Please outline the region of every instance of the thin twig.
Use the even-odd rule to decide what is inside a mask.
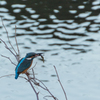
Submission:
[[[45,98],[48,97],[53,97],[48,95],[43,97],[45,100],[49,100]]]
[[[35,78],[34,69],[33,69],[37,65],[35,64],[35,66],[33,68],[31,68],[33,73],[33,78],[30,78],[31,81],[36,85],[47,91],[51,96],[54,100],[59,100],[50,91],[47,87],[42,81],[36,78]],[[36,80],[39,81],[42,85],[39,84],[38,82],[36,82]],[[42,86],[42,85],[44,85]],[[32,80],[33,79],[33,80]],[[43,87],[44,86],[44,87]]]
[[[3,22],[2,16],[1,18],[2,24],[7,34],[8,41],[10,45],[16,54],[17,56],[17,53],[11,43],[8,35],[8,32]],[[15,55],[15,54],[14,53],[14,55]],[[18,60],[18,59],[17,58],[17,60]]]
[[[10,41],[8,34],[8,32],[3,22],[2,16],[1,18],[2,24],[5,29],[5,30],[7,34],[8,41],[12,48],[16,54],[17,56],[17,53],[13,47]]]
[[[11,57],[9,57],[2,55],[1,56],[6,58],[9,59],[12,64],[16,66],[15,62],[14,64],[13,61],[9,58]]]
[[[30,70],[34,68],[36,66],[37,62],[36,62],[34,66],[31,68],[30,69]]]
[[[41,84],[44,85],[42,86],[39,83],[38,86],[49,92],[48,92],[51,95],[51,97],[53,97],[54,100],[59,100],[50,91],[47,87],[42,81],[36,78],[35,79],[38,80]],[[43,87],[43,86],[45,86]],[[45,88],[44,87],[45,87]]]
[[[32,84],[30,79],[29,74],[26,73],[27,79],[28,77],[28,82],[29,82],[36,95],[37,100],[39,100],[39,95],[38,97],[39,93],[40,92],[37,92]]]
[[[18,52],[18,59],[20,59],[20,52],[17,41],[16,36],[16,24],[15,27],[15,39]]]
[[[35,80],[35,74],[33,69],[32,67],[33,77]]]
[[[28,79],[22,76],[19,76],[19,77],[24,79],[28,81]]]
[[[16,75],[14,74],[9,74],[7,75],[1,76],[0,78],[6,77],[9,76]]]
[[[1,78],[9,76],[12,76],[16,74],[7,74],[9,75],[4,75],[0,77]],[[19,77],[24,79],[28,81],[28,79],[22,76],[19,76]]]
[[[56,67],[54,66],[55,71],[58,79],[58,83],[59,82],[62,89],[64,93],[65,97],[66,100],[68,100],[67,97],[66,93],[62,84],[59,77]]]
[[[48,97],[52,97],[54,100],[59,100],[50,92],[50,90],[45,86],[45,84],[41,81],[39,79],[36,78],[31,78],[31,80],[36,85],[42,88],[43,90],[46,90],[51,96],[48,96]],[[35,81],[38,80],[42,84],[41,86],[38,82]],[[32,79],[34,79],[32,80]],[[44,85],[42,86],[42,85]],[[33,80],[34,80],[34,81]],[[43,87],[44,86],[44,87]]]
[[[36,64],[29,70],[32,70],[33,76],[34,80],[35,79],[35,75],[34,70],[33,70],[37,63],[36,61]]]
[[[16,56],[10,49],[4,41],[0,38],[1,41],[5,44],[5,48],[9,50],[15,57],[17,60]]]

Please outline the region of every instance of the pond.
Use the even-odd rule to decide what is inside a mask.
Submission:
[[[53,67],[55,65],[59,74],[59,76],[67,94],[68,100],[100,100],[100,0],[41,0],[0,0],[0,18],[1,16],[9,34],[9,38],[13,46],[17,50],[15,39],[15,24],[16,26],[16,35],[20,51],[21,57],[23,57],[29,52],[34,52],[43,53],[45,61],[44,64],[39,56],[35,60],[34,58],[33,67],[37,61],[36,67],[34,68],[35,72],[37,78],[43,81],[53,94],[60,100],[65,100],[62,90],[57,80],[57,76]],[[36,97],[32,89],[26,80],[19,78],[15,80],[14,76],[8,76],[0,79],[0,100],[32,100],[36,100]],[[0,57],[0,76],[11,74],[15,74],[15,68],[7,58]],[[0,42],[0,54],[10,57],[14,63],[18,63],[17,62],[13,55],[7,50],[2,42]],[[7,35],[0,19],[0,38],[2,39],[9,45],[7,38]],[[43,100],[43,97],[46,93],[37,88],[40,92],[40,99]],[[47,99],[52,100],[51,97]],[[25,76],[24,74],[20,76]]]

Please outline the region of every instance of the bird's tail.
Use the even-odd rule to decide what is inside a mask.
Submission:
[[[15,79],[17,79],[19,75],[17,72],[15,75]]]

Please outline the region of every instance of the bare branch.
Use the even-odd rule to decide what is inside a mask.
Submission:
[[[49,100],[45,98],[49,97],[53,97],[48,95],[43,97],[45,100]]]
[[[28,79],[28,81],[30,84],[36,95],[37,99],[38,100],[39,100],[39,95],[38,97],[39,93],[39,92],[36,91],[32,83],[31,82],[29,75],[30,74],[26,72],[26,75]]]
[[[36,66],[37,62],[36,62],[34,66],[31,68],[30,69],[30,70],[34,68]]]
[[[14,64],[13,62],[9,57],[2,55],[1,56],[6,58],[9,59],[12,64],[16,66],[15,62]]]
[[[14,74],[9,74],[7,75],[1,76],[0,78],[6,77],[9,76],[16,75]]]
[[[29,80],[32,81],[34,84],[37,85],[38,87],[41,87],[43,90],[46,90],[51,96],[54,100],[59,100],[50,92],[50,90],[47,88],[47,86],[40,80],[36,78],[34,73],[34,69],[33,69],[36,66],[36,63],[35,66],[32,68],[31,69],[33,73],[32,74],[33,74],[33,77],[29,77]],[[37,81],[39,81],[37,82]],[[42,83],[40,84],[40,83]],[[43,84],[41,85],[41,84]],[[43,86],[42,86],[43,85]]]
[[[15,27],[15,39],[18,52],[18,57],[19,55],[18,59],[20,59],[20,52],[17,41],[16,36],[16,24]]]
[[[33,69],[32,67],[33,77],[35,80],[35,74]]]
[[[54,100],[59,100],[50,91],[47,87],[42,81],[36,78],[35,79],[38,80],[43,86],[40,85],[40,84],[37,85],[43,89],[49,92],[48,92]],[[43,86],[45,86],[43,87]]]
[[[31,67],[32,74],[31,76],[29,72],[27,72],[24,74],[28,77],[27,78],[20,76],[19,77],[24,79],[28,81],[31,86],[33,90],[36,95],[37,100],[39,100],[39,90],[38,92],[34,86],[37,86],[49,93],[49,95],[44,96],[45,100],[47,97],[51,97],[55,100],[58,100],[50,91],[46,85],[40,80],[35,77],[34,68],[35,67],[37,63],[36,63],[32,69]],[[5,46],[5,48],[9,50],[15,57],[17,60],[18,62],[20,58],[20,52],[17,41],[16,34],[16,24],[15,27],[15,40],[17,48],[17,53],[11,43],[10,38],[9,40],[8,32],[3,22],[2,18],[1,17],[2,23],[2,24],[7,34],[8,41],[10,45],[13,50],[13,51],[9,48],[5,42],[6,41],[3,41],[0,37],[1,42],[3,42]],[[64,93],[66,100],[67,100],[67,96],[65,91],[61,82],[57,71],[55,65],[54,67],[55,71],[58,79],[58,81]],[[1,56],[6,58],[9,59],[12,64],[16,66],[15,62],[14,64],[13,61],[9,58],[11,57],[9,57],[2,55]],[[0,78],[8,76],[14,75],[16,74],[8,74],[10,75],[5,75],[0,77]],[[44,63],[44,58],[45,57],[41,56],[43,61]]]
[[[22,76],[19,76],[19,77],[24,79],[28,81],[28,79]]]
[[[9,74],[7,75],[1,76],[0,78],[7,77],[8,76],[12,76],[16,74]],[[24,79],[28,81],[28,79],[24,77],[20,76],[19,77]]]
[[[56,67],[54,66],[55,71],[58,79],[58,81],[64,93],[65,97],[66,100],[68,100],[67,97],[66,93],[62,84],[59,77]]]
[[[47,91],[51,95],[50,97],[52,97],[54,100],[59,100],[51,93],[50,90],[45,86],[45,84],[41,81],[39,79],[35,78],[34,70],[32,69],[32,72],[33,72],[33,78],[32,77],[29,77],[29,73],[26,73],[27,76],[28,78],[28,81],[33,89],[37,97],[37,100],[38,100],[38,93],[36,92],[36,90],[34,90],[35,88],[33,86],[31,82],[33,82],[34,83],[34,85],[36,85]],[[40,82],[42,85],[39,84],[38,82]],[[35,81],[37,80],[38,82]],[[43,86],[42,86],[43,85]]]
[[[5,48],[9,50],[15,57],[16,59],[16,56],[10,49],[4,41],[0,38],[1,41],[5,44]]]
[[[2,16],[1,18],[2,24],[5,29],[5,30],[7,34],[8,41],[12,48],[16,54],[17,56],[17,53],[11,43],[8,35],[8,32],[3,22]]]
[[[8,41],[13,50],[14,50],[15,54],[9,49],[5,42],[1,39],[0,39],[5,45],[8,50],[14,55],[18,62],[18,58],[16,57],[17,53],[11,43],[8,35],[8,32],[3,22],[2,16],[1,18],[2,24],[7,34]]]

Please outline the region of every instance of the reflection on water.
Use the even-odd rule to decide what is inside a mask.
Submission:
[[[6,20],[7,25],[5,26],[11,27],[14,31],[14,26],[16,23],[17,27],[17,36],[29,35],[35,36],[39,39],[43,39],[42,40],[47,39],[58,39],[58,40],[67,42],[69,46],[70,47],[66,46],[66,48],[62,48],[62,49],[67,50],[71,49],[73,50],[80,51],[80,53],[89,51],[84,49],[88,49],[84,47],[82,49],[79,42],[79,44],[74,43],[78,40],[79,39],[85,37],[87,37],[91,35],[91,31],[93,33],[98,33],[100,26],[99,21],[100,23],[100,16],[99,11],[100,5],[99,7],[100,2],[97,0],[98,1],[92,0],[82,1],[72,0],[68,1],[62,0],[63,1],[57,0],[54,1],[50,0],[51,1],[47,0],[42,1],[34,0],[26,1],[28,0],[22,0],[18,2],[17,0],[12,1],[4,0],[6,1],[1,1],[0,14],[1,18],[2,16],[5,22]],[[84,41],[82,42],[82,46],[83,45],[87,44],[84,42],[88,40],[84,38]],[[57,44],[56,41],[51,44],[52,45],[56,45]],[[74,46],[76,45],[80,46],[80,49],[75,49],[78,47]],[[66,43],[62,44],[63,45]],[[38,34],[38,38],[37,36]]]
[[[37,0],[3,0],[1,1],[0,2],[0,17],[2,17],[9,34],[11,41],[13,41],[14,41],[15,25],[17,26],[17,37],[19,46],[21,50],[23,56],[24,56],[26,52],[33,51],[41,52],[41,51],[45,54],[46,58],[45,64],[47,64],[47,66],[49,66],[53,64],[59,66],[58,68],[61,70],[64,68],[66,70],[66,66],[70,68],[70,63],[72,67],[76,65],[76,67],[82,63],[81,61],[83,60],[83,65],[85,64],[84,59],[91,58],[92,58],[90,54],[87,57],[87,53],[93,52],[93,48],[97,48],[99,44],[100,38],[100,34],[99,36],[100,30],[100,0],[41,0],[43,1]],[[6,35],[3,28],[1,22],[0,25],[0,38],[4,39],[6,42]],[[73,69],[70,69],[70,73],[67,70],[66,72],[70,74],[73,71],[73,75],[72,76],[75,74]],[[2,53],[6,52],[2,49],[3,45],[2,44],[0,47]],[[68,79],[68,83],[73,83],[72,79]],[[50,73],[51,77],[55,77],[54,73]],[[42,65],[46,67],[41,67],[43,68],[47,67],[46,66],[46,65]],[[50,72],[51,71],[53,70],[48,68]],[[45,73],[48,74],[48,69]],[[46,82],[50,82],[48,80],[47,78]],[[70,96],[70,90],[69,92],[69,98]],[[85,98],[84,100],[90,100]],[[44,72],[43,71],[39,73],[44,73]],[[80,73],[79,71],[79,76],[81,76]],[[99,99],[96,98],[96,100],[100,99],[100,96]],[[14,47],[15,43],[13,42]],[[84,54],[85,56],[81,55]],[[85,96],[87,97],[86,93]],[[76,99],[78,100],[77,96]],[[63,67],[62,69],[60,68]]]

